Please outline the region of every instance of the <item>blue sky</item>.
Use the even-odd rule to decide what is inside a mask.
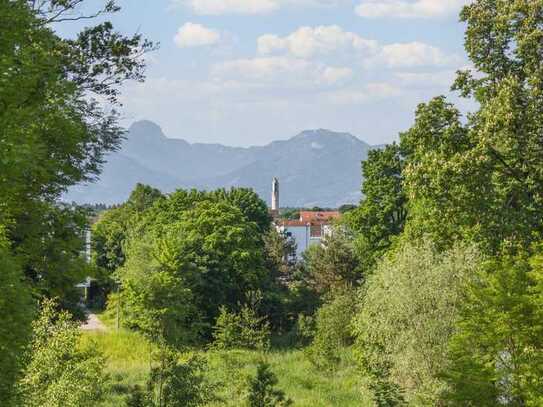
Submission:
[[[323,128],[350,132],[369,143],[378,144],[396,140],[399,132],[410,127],[417,104],[439,94],[447,94],[456,70],[469,64],[463,48],[464,26],[458,22],[458,12],[468,0],[139,0],[121,0],[122,11],[112,19],[118,29],[126,33],[140,32],[151,40],[160,42],[160,49],[148,56],[147,81],[143,84],[127,84],[123,93],[123,122],[128,125],[134,120],[149,119],[159,124],[168,137],[182,138],[192,142],[219,143],[239,146],[262,145],[274,140],[288,138],[305,129]]]

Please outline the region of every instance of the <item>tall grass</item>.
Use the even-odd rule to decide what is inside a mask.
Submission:
[[[215,407],[222,406],[238,407],[244,405],[247,388],[247,380],[256,373],[256,364],[263,358],[270,364],[279,381],[278,385],[294,402],[295,406],[316,407],[338,406],[343,407],[362,407],[372,405],[362,393],[351,351],[347,349],[343,352],[341,364],[335,372],[327,372],[316,369],[307,359],[301,350],[275,350],[265,353],[244,350],[214,351],[201,352],[208,359],[208,379],[217,385],[219,400],[209,406]],[[83,334],[82,343],[84,347],[93,340],[107,358],[107,371],[110,375],[112,384],[103,406],[122,406],[129,388],[135,384],[144,385],[149,371],[149,354],[152,347],[144,337],[134,332],[111,329],[107,332],[95,333],[89,332]]]
[[[110,375],[111,382],[111,386],[106,397],[107,402],[103,406],[123,406],[125,398],[129,391],[131,386],[136,385],[144,385],[147,379],[149,371],[149,363],[152,346],[144,337],[136,333],[125,330],[111,330],[104,332],[87,332],[82,335],[82,347],[94,342],[107,358],[106,372]]]

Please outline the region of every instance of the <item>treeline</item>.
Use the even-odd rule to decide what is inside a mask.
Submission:
[[[301,261],[294,261],[295,242],[275,230],[266,204],[251,189],[237,188],[209,192],[181,190],[165,195],[150,186],[138,185],[125,204],[102,213],[92,229],[93,261],[99,271],[96,282],[101,289],[94,306],[106,306],[106,317],[116,321],[116,325],[145,335],[160,351],[149,355],[154,366],[149,376],[150,390],[132,389],[132,398],[137,395],[156,404],[177,405],[159,394],[151,379],[155,374],[167,380],[180,380],[176,372],[163,368],[168,365],[164,355],[183,354],[191,349],[211,349],[215,350],[248,349],[263,352],[279,347],[307,347],[306,356],[319,368],[333,371],[341,347],[353,344],[348,326],[354,311],[354,291],[364,280],[351,242],[340,230],[322,246],[312,247]],[[259,369],[264,376],[257,380],[276,380],[265,362]],[[273,402],[251,404],[249,396],[247,405],[288,405],[288,399],[282,396]],[[215,397],[213,389],[203,380],[207,393],[195,392],[208,401]],[[205,359],[198,359],[198,371],[206,372]],[[341,329],[333,325],[341,321]],[[270,394],[279,391],[271,387]]]
[[[413,127],[400,135],[399,143],[371,153],[363,168],[366,181],[363,188],[365,198],[357,209],[348,214],[348,223],[366,280],[358,295],[358,309],[352,321],[354,346],[365,383],[376,405],[538,406],[543,404],[543,199],[542,85],[543,81],[542,2],[512,0],[502,1],[478,0],[462,9],[461,20],[467,25],[465,45],[474,71],[459,71],[453,88],[478,108],[464,118],[459,109],[441,96],[418,106]]]
[[[94,179],[99,175],[104,156],[119,147],[124,131],[118,126],[119,86],[126,80],[142,81],[144,70],[142,55],[155,46],[138,35],[127,37],[119,34],[108,21],[92,25],[92,16],[103,18],[119,10],[113,1],[103,1],[101,7],[84,14],[80,0],[45,1],[1,0],[0,5],[0,328],[0,406],[72,406],[93,405],[101,396],[103,362],[94,351],[78,349],[78,323],[72,319],[82,316],[76,285],[91,273],[83,258],[85,230],[88,226],[88,210],[59,203],[59,199],[69,186]],[[87,20],[89,26],[70,39],[63,39],[54,32],[69,20]]]

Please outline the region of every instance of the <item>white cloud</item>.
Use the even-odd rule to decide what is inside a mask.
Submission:
[[[344,3],[350,2],[350,0],[172,0],[174,5],[182,5],[189,8],[195,13],[201,15],[248,14],[246,15],[268,14],[276,11],[284,7],[334,7]]]
[[[463,6],[471,2],[471,0],[363,0],[361,4],[356,7],[356,12],[359,16],[369,18],[438,18],[450,16],[458,13]]]
[[[302,27],[285,37],[281,37],[271,34],[264,35],[258,38],[258,51],[262,56],[285,51],[296,57],[305,58],[309,58],[319,54],[327,54],[339,51],[374,51],[377,47],[377,42],[363,38],[355,33],[345,31],[340,27],[336,25],[330,26]]]
[[[192,47],[208,46],[217,44],[220,40],[221,36],[217,31],[207,28],[202,25],[188,22],[181,27],[180,27],[174,38],[176,45],[181,48]]]
[[[342,89],[335,91],[329,92],[325,95],[328,102],[335,105],[357,105],[398,96],[401,94],[401,89],[389,83],[370,83],[360,88]]]
[[[351,78],[353,75],[353,71],[351,68],[339,67],[326,67],[322,72],[322,78],[326,84],[334,84],[339,83]]]
[[[433,88],[448,89],[452,84],[456,76],[456,70],[442,70],[444,71],[419,73],[420,72],[399,72],[395,73],[394,77],[403,87],[407,87],[415,89],[428,88]]]
[[[281,56],[263,57],[232,60],[215,65],[212,70],[212,77],[215,82],[226,82],[230,81],[247,83],[261,87],[270,85],[282,87],[315,87],[337,85],[351,78],[353,74],[352,69],[345,67],[334,67],[301,59]]]
[[[385,45],[376,56],[367,61],[367,65],[384,65],[391,68],[426,66],[443,66],[460,64],[462,59],[457,56],[446,54],[439,48],[420,42],[413,42],[409,43],[400,43]]]
[[[235,14],[266,14],[275,11],[279,8],[279,2],[276,0],[187,0],[182,2],[194,12],[201,15],[212,15]]]
[[[272,34],[263,35],[257,39],[257,47],[259,55],[288,55],[295,58],[310,59],[329,56],[348,64],[362,63],[364,67],[372,67],[383,66],[391,68],[425,66],[438,66],[455,65],[461,63],[461,59],[454,55],[448,55],[439,48],[421,42],[399,43],[383,45],[376,41],[364,38],[355,33],[346,31],[336,25],[330,26],[302,27],[284,37]]]

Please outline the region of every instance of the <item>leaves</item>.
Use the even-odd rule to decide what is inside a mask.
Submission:
[[[31,348],[30,359],[20,383],[24,406],[35,407],[47,406],[58,407],[64,406],[73,407],[93,406],[101,401],[107,378],[104,373],[104,360],[93,345],[85,349],[79,349],[78,342],[80,335],[78,324],[72,320],[68,313],[56,311],[58,304],[51,300],[43,300],[40,315],[33,325],[33,337]]]

